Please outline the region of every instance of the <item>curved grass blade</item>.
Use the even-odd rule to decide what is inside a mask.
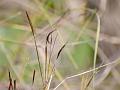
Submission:
[[[51,57],[52,55],[53,49],[55,44],[56,38],[55,39],[53,46],[52,48],[52,41],[53,43],[52,36],[53,32],[57,30],[54,30],[50,32],[49,33],[46,38],[46,42],[45,51],[45,82],[49,80],[47,80],[48,78],[49,70]],[[50,44],[50,55],[49,60],[47,60],[47,44]],[[46,87],[46,86],[45,85],[45,87]]]
[[[52,31],[48,34],[46,39],[46,43],[52,44],[52,38],[51,34],[52,35],[53,32],[57,30],[54,30]],[[51,39],[50,38],[51,35]]]
[[[56,60],[57,59],[58,59],[62,51],[66,45],[68,43],[65,43],[61,48],[58,53],[57,56]]]
[[[47,35],[46,42],[45,52],[46,60],[47,58],[47,44],[49,43],[50,45],[50,55],[48,60],[45,61],[45,65],[46,63],[45,68],[45,77],[46,77],[45,81],[48,83],[49,78],[48,80],[49,77],[49,73],[50,63],[53,51],[57,37],[57,34],[56,36],[53,43],[53,47],[52,45],[52,41],[53,41],[52,37],[52,33],[56,30],[52,31]],[[51,36],[50,42],[49,42],[48,42],[50,37]],[[45,87],[46,87],[46,86],[45,85]]]

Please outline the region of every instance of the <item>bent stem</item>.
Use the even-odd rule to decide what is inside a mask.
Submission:
[[[96,67],[96,62],[98,49],[99,38],[100,34],[100,18],[98,14],[99,13],[96,13],[97,21],[98,22],[97,29],[96,39],[95,48],[94,58],[93,69],[97,68]],[[93,90],[94,90],[95,84],[94,86],[95,80],[95,75],[96,71],[94,69],[93,74]]]

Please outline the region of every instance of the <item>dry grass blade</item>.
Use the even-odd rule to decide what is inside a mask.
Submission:
[[[47,36],[47,38],[46,38],[46,48],[45,49],[47,48],[47,44],[50,44],[50,50],[51,50],[51,45],[52,45],[52,34],[55,30],[51,31]],[[49,63],[50,63],[50,58],[51,58],[51,51],[50,51],[50,57],[49,57],[49,60],[47,61],[47,58],[45,63],[46,64],[45,67],[46,69],[45,72],[47,73],[45,75],[47,81],[47,77],[49,76],[47,74],[49,72]],[[50,39],[50,36],[51,36],[51,39]],[[45,52],[45,54],[48,52]],[[48,63],[48,66],[47,66]],[[47,63],[47,62],[49,62]]]
[[[9,73],[9,85],[8,90],[13,90],[13,87],[11,75],[10,70]]]
[[[14,80],[14,90],[16,90],[16,80]]]
[[[45,77],[44,75],[45,78],[45,82],[47,78],[46,76],[47,72],[47,44],[46,42],[45,51],[45,68],[44,73],[45,71]]]
[[[32,86],[34,84],[35,76],[36,71],[34,69],[32,81]]]
[[[96,13],[97,21],[98,22],[97,27],[96,38],[95,42],[96,41],[95,45],[94,58],[93,68],[96,68],[97,56],[98,49],[99,41],[100,33],[101,25],[100,27],[101,24],[100,17],[98,13]],[[96,69],[93,73],[94,77],[93,75],[93,90],[94,90],[94,88],[95,84],[94,86],[95,81],[95,77]]]
[[[66,42],[59,51],[57,55],[57,59],[55,60],[57,60],[60,54],[66,45],[68,43]],[[50,74],[48,81],[50,80],[50,78],[52,75],[55,69],[55,62],[54,62],[51,73]],[[57,39],[57,34],[56,37]],[[54,43],[56,40],[55,38],[55,40]]]
[[[80,87],[80,90],[86,90],[85,87],[86,89],[86,84],[88,79],[87,74],[83,75],[82,76]]]
[[[93,73],[91,76],[91,73],[86,73],[88,74],[82,75],[82,77],[81,90],[90,90],[88,88],[93,79],[93,75],[94,77]],[[98,69],[96,73],[100,71]],[[102,66],[102,65],[103,64],[99,65]],[[83,82],[83,86],[82,84]]]
[[[57,56],[56,60],[57,59],[58,59],[60,54],[66,45],[68,43],[65,43],[61,48],[58,53]]]
[[[50,90],[49,87],[50,89],[50,86],[52,79],[53,76],[51,75],[47,85],[47,90]]]
[[[53,51],[57,38],[58,35],[56,35],[56,36],[53,43],[53,47],[51,48],[50,55],[48,63],[48,75],[50,71],[49,72],[50,64],[50,63],[52,56]],[[51,74],[50,73],[50,76],[47,77],[50,78]],[[49,81],[49,79],[47,80]]]
[[[54,31],[57,31],[55,30],[52,31],[48,34],[46,39],[46,43],[49,42],[47,43],[52,44],[52,36],[50,40],[50,37]]]
[[[52,38],[52,34],[55,30],[51,31],[47,36],[46,41],[45,54],[45,81],[48,81],[48,78],[49,74],[48,76],[49,72],[50,62],[53,50],[56,40],[57,36],[55,38],[54,43],[52,48],[52,40],[53,42]],[[49,60],[47,60],[47,48],[48,50],[47,45],[50,44],[50,53]],[[50,37],[51,35],[51,39]],[[46,86],[45,85],[45,87],[46,87]]]
[[[42,83],[44,87],[44,85],[43,77],[42,70],[40,61],[39,54],[37,44],[37,42],[35,36],[34,29],[32,23],[28,14],[26,10],[26,15],[29,22],[30,28],[31,26],[32,33],[34,40],[35,46],[37,57],[38,62],[40,71],[41,79],[42,77]]]
[[[86,88],[89,86],[93,78],[93,76],[91,76],[86,86]]]
[[[81,89],[79,90],[87,90],[87,89],[91,82],[93,77],[93,75],[91,76],[90,74],[92,73],[86,73],[88,74],[82,75],[81,85],[80,86]]]
[[[11,78],[11,74],[9,70],[9,80],[13,79]]]

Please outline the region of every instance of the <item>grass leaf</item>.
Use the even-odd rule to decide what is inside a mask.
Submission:
[[[42,80],[43,85],[44,87],[43,75],[41,65],[39,55],[37,44],[37,42],[35,36],[34,29],[32,23],[28,14],[26,10],[26,15],[29,22],[30,28],[31,26],[32,33],[34,40],[35,46],[37,57],[37,58],[39,65],[40,73]]]

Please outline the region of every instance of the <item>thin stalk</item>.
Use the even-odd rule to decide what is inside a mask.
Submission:
[[[50,61],[51,61],[52,55],[53,54],[53,50],[54,50],[55,45],[57,38],[58,35],[57,34],[53,43],[53,47],[51,47],[51,51],[50,51],[50,57],[49,57],[49,61],[48,61],[48,75],[50,71],[49,71],[49,68],[50,68]],[[49,77],[48,78],[49,78]],[[49,80],[49,79],[48,80]]]
[[[16,80],[14,80],[14,90],[16,90]]]
[[[33,86],[35,79],[35,75],[36,71],[34,69],[32,80],[32,86]]]
[[[34,40],[35,46],[37,57],[38,62],[39,66],[40,74],[42,79],[42,83],[44,87],[44,83],[42,71],[40,59],[38,50],[37,43],[35,35],[33,26],[30,18],[26,10],[26,15],[29,22],[30,28],[31,26],[32,33]]]
[[[44,76],[45,78],[45,82],[47,80],[46,76],[47,72],[47,44],[46,42],[45,51],[45,69],[44,67],[45,71],[44,69],[45,74]]]
[[[50,78],[55,70],[55,64],[58,59],[61,52],[64,48],[66,46],[67,42],[61,47],[61,48],[58,53],[57,56],[56,60],[53,65],[52,70],[51,72],[48,80],[50,80]]]
[[[9,85],[8,90],[13,90],[13,87],[11,75],[10,70],[9,73]]]
[[[99,38],[100,34],[100,18],[98,14],[96,13],[97,18],[98,22],[97,30],[96,39],[95,47],[94,60],[93,67],[95,70],[96,66],[96,62],[98,49]],[[94,75],[93,78],[93,90],[95,86],[95,84],[94,86],[95,80],[95,75],[96,71],[94,71],[93,74]]]

